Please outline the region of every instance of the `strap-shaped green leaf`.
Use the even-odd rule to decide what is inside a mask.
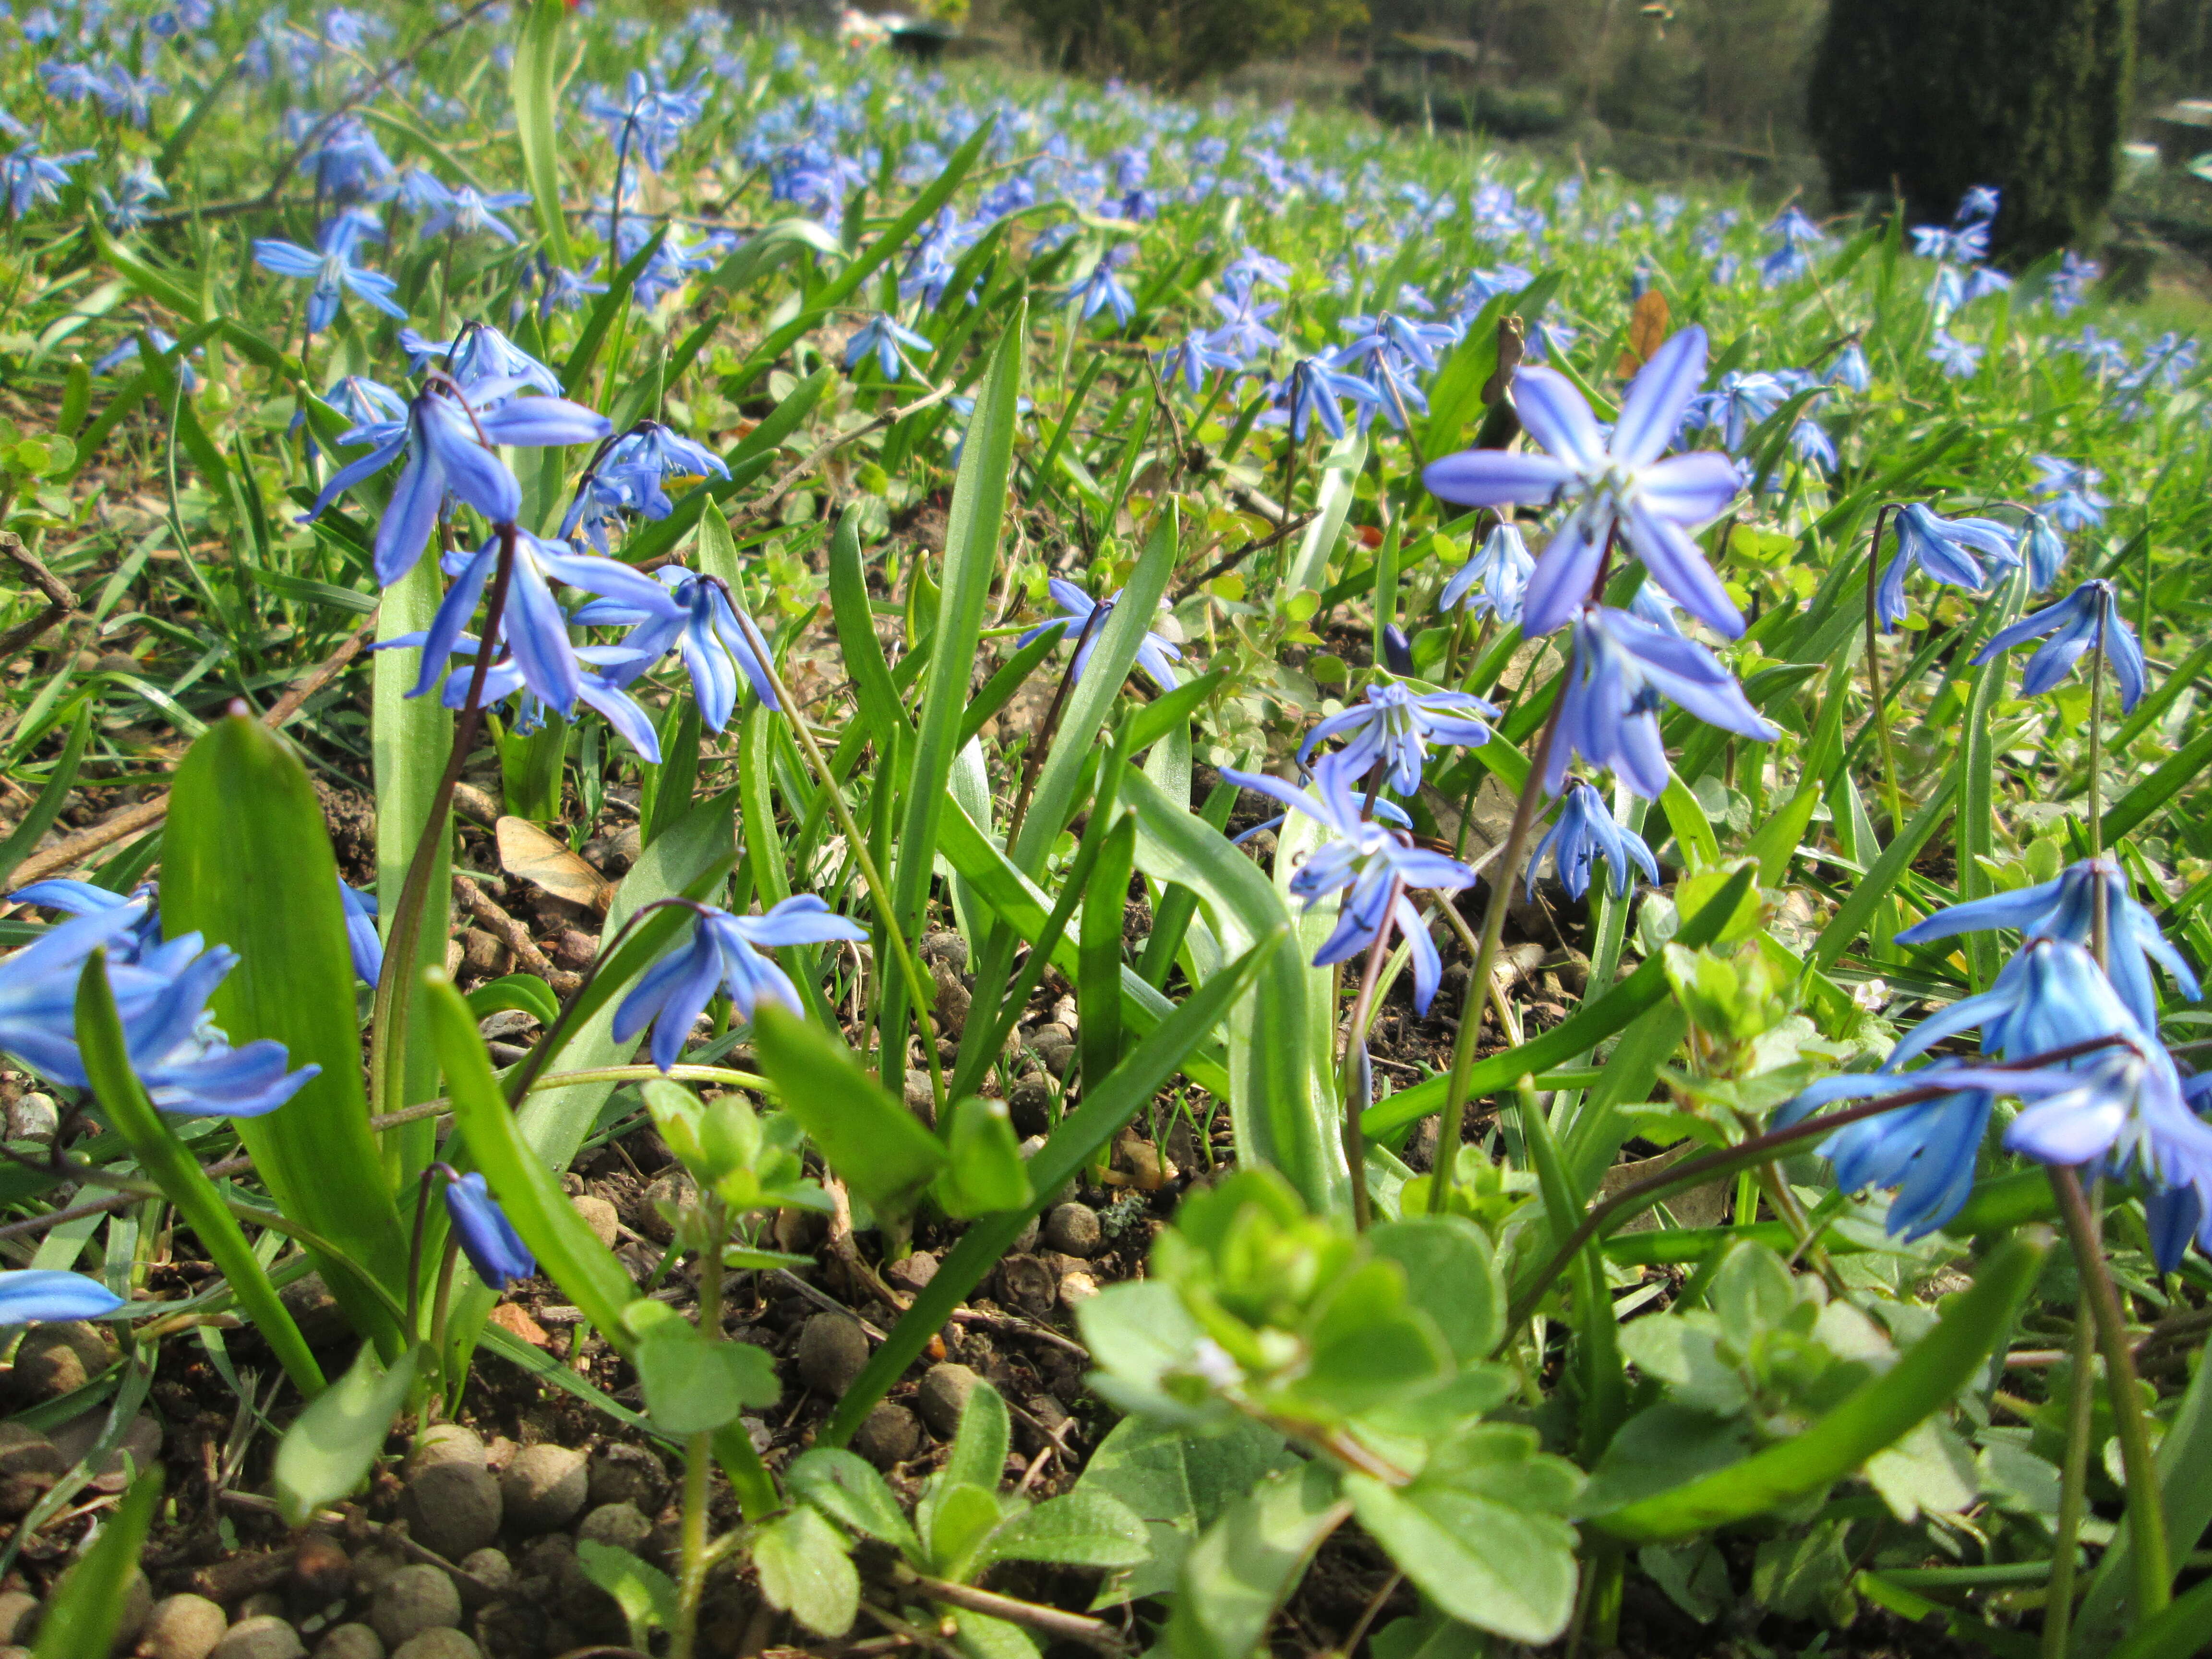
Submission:
[[[520,36],[514,48],[510,78],[517,137],[523,151],[525,171],[540,230],[555,264],[573,270],[574,262],[567,234],[556,154],[556,112],[561,29],[567,11],[562,0],[534,0],[524,14]]]

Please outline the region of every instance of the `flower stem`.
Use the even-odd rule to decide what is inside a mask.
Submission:
[[[708,1547],[708,1487],[714,1436],[711,1431],[693,1435],[687,1443],[680,1540],[680,1575],[677,1626],[672,1636],[671,1659],[690,1659],[696,1645],[699,1609],[713,1557]],[[707,1207],[708,1245],[698,1256],[698,1331],[709,1344],[721,1340],[721,1252],[727,1224],[720,1201]]]
[[[2075,1254],[2086,1304],[2094,1316],[2097,1342],[2105,1361],[2106,1378],[2123,1455],[2127,1492],[2126,1515],[2130,1534],[2133,1613],[2137,1627],[2170,1603],[2172,1575],[2163,1507],[2121,1305],[2102,1252],[2100,1222],[2090,1208],[2073,1166],[2054,1165],[2047,1171]]]
[[[2041,1649],[2042,1659],[2067,1659],[2072,1617],[2079,1527],[2086,1509],[2086,1481],[2094,1420],[2094,1320],[2084,1277],[2077,1297],[2075,1328],[2070,1349],[2071,1370],[2060,1504],[2055,1528],[2051,1571],[2045,1603]]]
[[[1351,1013],[1340,1075],[1340,1096],[1343,1106],[1342,1145],[1350,1175],[1355,1227],[1364,1233],[1372,1223],[1371,1206],[1366,1182],[1362,1115],[1368,1103],[1362,1085],[1367,1069],[1360,1064],[1393,917],[1405,890],[1402,879],[1394,878],[1380,921],[1370,943]]]
[[[1877,601],[1881,545],[1887,519],[1893,504],[1886,503],[1878,512],[1868,554],[1865,614],[1866,655],[1872,712],[1882,758],[1883,781],[1893,836],[1902,832],[1905,818],[1885,691],[1882,684],[1879,649],[1881,635]]]
[[[2088,835],[2093,858],[2103,853],[2101,795],[2101,734],[2106,618],[2112,602],[2109,594],[2099,599],[2096,631],[2090,659],[2090,708],[2088,722]],[[2105,957],[2104,933],[2105,915],[2101,896],[2095,912],[2095,952],[2101,966]],[[2100,882],[2096,890],[2100,896],[2104,890]]]

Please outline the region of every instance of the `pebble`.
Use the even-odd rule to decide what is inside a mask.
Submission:
[[[604,1246],[612,1249],[619,1236],[620,1222],[617,1206],[603,1197],[586,1194],[572,1200],[573,1206],[597,1240]]]
[[[1051,1122],[1052,1089],[1042,1073],[1032,1073],[1016,1081],[1008,1097],[1008,1110],[1017,1133],[1024,1136],[1042,1135],[1050,1131]]]
[[[207,1659],[303,1659],[306,1651],[292,1626],[280,1617],[259,1616],[234,1624],[210,1652]]]
[[[483,1468],[465,1462],[440,1463],[413,1476],[402,1494],[399,1508],[414,1539],[452,1562],[493,1542],[499,1531],[503,1512],[500,1482]]]
[[[424,1431],[411,1447],[403,1465],[402,1476],[410,1479],[437,1465],[457,1462],[466,1463],[482,1470],[487,1464],[487,1450],[482,1439],[474,1431],[459,1424],[440,1423]]]
[[[581,1512],[587,1499],[589,1483],[586,1458],[580,1452],[550,1443],[538,1443],[519,1449],[499,1479],[505,1518],[518,1532],[531,1535],[556,1530],[568,1524]]]
[[[459,1564],[462,1571],[495,1591],[505,1590],[512,1585],[514,1577],[514,1569],[507,1555],[499,1548],[487,1547],[473,1553]]]
[[[964,1364],[944,1361],[932,1366],[923,1376],[916,1392],[915,1406],[923,1421],[939,1437],[950,1440],[956,1433],[968,1400],[981,1379],[975,1371]]]
[[[351,1623],[335,1626],[325,1634],[313,1650],[313,1659],[386,1659],[385,1645],[374,1630],[365,1624]]]
[[[658,1511],[667,1486],[667,1475],[657,1455],[644,1447],[617,1442],[605,1446],[590,1459],[587,1502],[593,1506],[626,1503],[645,1512]]]
[[[240,1621],[257,1617],[283,1617],[286,1611],[283,1598],[272,1591],[260,1591],[247,1595],[238,1604],[237,1615]]]
[[[830,1399],[840,1399],[866,1364],[869,1353],[867,1337],[858,1321],[842,1313],[818,1312],[810,1317],[802,1328],[794,1352],[799,1374],[809,1388]]]
[[[874,1407],[853,1435],[853,1450],[878,1469],[887,1470],[915,1455],[921,1445],[921,1425],[913,1413],[903,1406],[881,1402]]]
[[[6,1382],[9,1392],[21,1401],[33,1402],[59,1396],[81,1387],[113,1361],[115,1349],[105,1334],[87,1322],[64,1322],[35,1326],[21,1340]]]
[[[443,1628],[423,1632],[394,1650],[391,1659],[481,1659],[481,1650],[473,1640],[458,1630]]]
[[[134,1565],[126,1582],[122,1600],[122,1609],[118,1617],[112,1651],[118,1654],[127,1651],[149,1620],[154,1601],[150,1581],[143,1570]]]
[[[311,1347],[319,1347],[342,1342],[351,1332],[350,1320],[319,1273],[313,1272],[279,1290],[279,1298],[300,1328],[302,1337]]]
[[[941,963],[955,973],[965,971],[969,959],[969,950],[966,939],[957,930],[936,929],[925,933],[920,943],[919,952],[923,960],[934,963]]]
[[[69,1465],[57,1447],[41,1432],[18,1423],[0,1420],[0,1518],[13,1519],[26,1513]],[[0,1639],[7,1635],[5,1625],[0,1623]]]
[[[206,1659],[226,1633],[229,1622],[222,1606],[198,1595],[182,1594],[166,1596],[154,1605],[136,1650],[141,1659]]]
[[[53,1098],[41,1092],[29,1091],[8,1107],[8,1138],[16,1139],[50,1141],[58,1128],[58,1111]]]
[[[653,1522],[635,1505],[622,1503],[601,1505],[587,1513],[577,1529],[578,1541],[592,1541],[634,1553],[652,1535]]]
[[[33,1633],[40,1604],[36,1597],[19,1590],[0,1594],[0,1644],[12,1644],[28,1638]]]
[[[458,1592],[443,1570],[426,1565],[413,1565],[394,1573],[375,1594],[368,1620],[377,1636],[389,1647],[398,1647],[425,1631],[457,1626],[463,1613]]]
[[[930,1079],[926,1072],[908,1073],[903,1082],[903,1098],[908,1109],[926,1125],[933,1128],[936,1127],[936,1110],[934,1095]]]
[[[1022,1312],[1039,1319],[1049,1314],[1057,1302],[1058,1274],[1036,1255],[1009,1255],[1001,1259],[998,1269],[1000,1286],[1006,1299]]]
[[[295,1548],[294,1560],[287,1588],[294,1607],[309,1610],[321,1609],[344,1597],[352,1577],[352,1564],[342,1546],[325,1534],[309,1533],[301,1537]]]
[[[1099,1294],[1100,1287],[1090,1272],[1083,1270],[1067,1270],[1061,1274],[1058,1285],[1059,1300],[1064,1305],[1071,1309]]]
[[[1070,1201],[1053,1207],[1042,1229],[1042,1237],[1051,1248],[1068,1255],[1088,1258],[1097,1254],[1103,1239],[1103,1231],[1097,1212],[1085,1204]]]
[[[895,1288],[918,1292],[933,1279],[939,1265],[937,1256],[931,1252],[916,1249],[885,1267],[884,1276]]]

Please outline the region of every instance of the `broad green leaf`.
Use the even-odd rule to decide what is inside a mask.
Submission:
[[[1693,870],[1705,870],[1718,863],[1720,855],[1717,836],[1705,810],[1680,776],[1670,773],[1668,782],[1661,797],[1661,805],[1676,840],[1688,859]]]
[[[1378,1224],[1370,1231],[1367,1240],[1376,1255],[1397,1262],[1404,1271],[1409,1303],[1428,1315],[1444,1337],[1455,1359],[1462,1366],[1486,1359],[1502,1340],[1506,1298],[1493,1248],[1474,1223],[1457,1216],[1425,1216]]]
[[[711,1432],[735,1421],[744,1407],[773,1407],[781,1396],[772,1359],[764,1350],[750,1343],[714,1340],[679,1320],[658,1323],[637,1341],[635,1362],[650,1417],[658,1429],[678,1437]]]
[[[1237,1419],[1218,1432],[1200,1433],[1159,1424],[1133,1413],[1116,1425],[1089,1460],[1074,1491],[1110,1496],[1141,1518],[1147,1535],[1147,1556],[1130,1571],[1109,1577],[1094,1606],[1115,1605],[1160,1594],[1172,1586],[1183,1558],[1198,1536],[1218,1519],[1232,1502],[1249,1492],[1270,1474],[1299,1466],[1279,1434],[1248,1419]],[[1105,1297],[1085,1303],[1085,1311]]]
[[[2014,1238],[1985,1258],[1972,1288],[1951,1299],[1940,1321],[1882,1375],[1867,1382],[1807,1430],[1718,1471],[1589,1518],[1602,1531],[1635,1543],[1667,1541],[1753,1516],[1822,1490],[1900,1438],[1943,1406],[1978,1370],[1990,1348],[2010,1331],[2014,1314],[2040,1270],[2050,1242],[2047,1234]]]
[[[995,1494],[1002,1482],[1010,1442],[1010,1421],[1003,1398],[992,1384],[979,1381],[967,1401],[953,1443],[939,1477],[947,1485],[969,1484]]]
[[[975,1553],[1002,1517],[1002,1508],[990,1489],[977,1485],[947,1482],[942,1475],[917,1510],[916,1520],[927,1537],[930,1569],[935,1575],[958,1582],[969,1577],[975,1567]]]
[[[879,1212],[910,1206],[945,1164],[945,1148],[904,1106],[879,1086],[838,1041],[765,998],[755,1008],[755,1044],[758,1062],[830,1168]]]
[[[1027,1172],[1005,1101],[971,1096],[953,1104],[945,1146],[946,1164],[933,1189],[938,1201],[951,1217],[967,1218],[1027,1206],[1033,1197]]]
[[[1187,1553],[1171,1605],[1165,1644],[1173,1659],[1247,1659],[1259,1646],[1276,1613],[1293,1591],[1319,1546],[1351,1512],[1351,1503],[1339,1495],[1336,1476],[1316,1462],[1268,1476],[1250,1493],[1239,1497]]]
[[[674,1631],[679,1620],[678,1587],[666,1573],[641,1559],[634,1552],[591,1540],[580,1540],[575,1549],[577,1562],[587,1578],[613,1597],[623,1612],[632,1643],[641,1651],[649,1649],[651,1634],[654,1630]]]
[[[300,758],[287,741],[242,713],[218,719],[187,754],[177,774],[165,834],[161,898],[163,922],[173,937],[191,931],[237,951],[240,961],[210,1000],[216,1022],[236,1044],[266,1037],[284,1044],[293,1066],[319,1065],[322,1072],[275,1114],[235,1121],[236,1130],[282,1212],[328,1241],[380,1285],[404,1283],[408,1245],[368,1121],[353,970],[338,896],[338,877],[319,802]],[[351,1273],[326,1261],[318,1264],[357,1328],[396,1356],[400,1334],[384,1303],[365,1294]]]
[[[89,1551],[66,1572],[46,1600],[33,1651],[34,1659],[82,1659],[110,1653],[127,1600],[125,1588],[145,1547],[163,1482],[161,1469],[155,1466],[139,1472]]]
[[[859,514],[849,512],[842,516],[832,536],[829,561],[829,587],[841,657],[855,685],[861,714],[880,735],[886,737],[897,727],[908,726],[902,702],[876,635],[859,537]]]
[[[1394,1563],[1445,1613],[1466,1623],[1526,1644],[1541,1644],[1559,1636],[1572,1612],[1577,1579],[1574,1529],[1563,1520],[1499,1498],[1425,1480],[1396,1490],[1367,1476],[1346,1476],[1345,1488],[1362,1527],[1388,1551]]]
[[[1374,1659],[1486,1659],[1489,1650],[1486,1638],[1473,1627],[1452,1619],[1425,1601],[1419,1614],[1395,1620],[1376,1630],[1370,1641]]]
[[[752,1545],[751,1557],[763,1594],[772,1607],[793,1614],[805,1626],[819,1636],[841,1637],[850,1628],[858,1608],[860,1581],[842,1540],[814,1509],[800,1507],[763,1525]]]
[[[1334,551],[1353,502],[1355,484],[1365,463],[1368,446],[1365,433],[1353,429],[1334,441],[1321,459],[1314,500],[1316,517],[1302,533],[1297,550],[1285,570],[1277,600],[1302,591],[1319,591],[1324,585],[1328,561]]]
[[[380,1365],[371,1346],[364,1344],[347,1372],[307,1406],[280,1439],[271,1472],[281,1511],[289,1525],[303,1526],[313,1511],[352,1494],[369,1474],[412,1388],[423,1349],[410,1348],[388,1370]]]
[[[561,30],[567,10],[562,0],[536,0],[523,11],[520,34],[514,50],[510,81],[517,138],[523,150],[525,172],[538,225],[552,261],[562,268],[574,270],[576,264],[568,240],[558,163],[556,112],[560,90],[557,82]]]
[[[1118,1500],[1101,1492],[1076,1492],[1043,1501],[1003,1521],[986,1539],[976,1559],[978,1570],[1000,1560],[1020,1560],[1097,1568],[1123,1568],[1140,1565],[1150,1555],[1145,1527],[1139,1516]]]
[[[894,1546],[912,1557],[920,1555],[921,1546],[902,1507],[880,1474],[857,1455],[842,1449],[816,1448],[802,1453],[785,1471],[786,1486],[794,1498],[810,1504],[847,1528]]]
[[[207,321],[199,295],[191,289],[118,243],[95,216],[87,216],[84,222],[102,258],[137,292],[185,320],[197,325]]]
[[[90,1085],[118,1137],[129,1146],[143,1172],[155,1182],[191,1227],[227,1281],[239,1307],[255,1323],[296,1389],[311,1399],[325,1386],[320,1370],[243,1233],[197,1160],[154,1109],[137,1076],[109,985],[105,953],[97,951],[87,959],[78,978],[74,1026]],[[348,1266],[342,1261],[331,1264],[333,1273]]]

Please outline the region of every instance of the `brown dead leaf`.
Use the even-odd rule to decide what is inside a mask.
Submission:
[[[529,820],[505,815],[495,824],[495,836],[501,866],[507,872],[566,902],[597,910],[605,910],[613,892],[613,885],[563,842]]]
[[[489,1316],[489,1322],[499,1326],[532,1346],[542,1349],[550,1348],[550,1340],[548,1333],[519,1304],[503,1302],[495,1306]]]
[[[1670,333],[1670,310],[1664,295],[1656,288],[1649,289],[1634,303],[1626,342],[1613,372],[1621,378],[1632,375],[1655,354]]]

